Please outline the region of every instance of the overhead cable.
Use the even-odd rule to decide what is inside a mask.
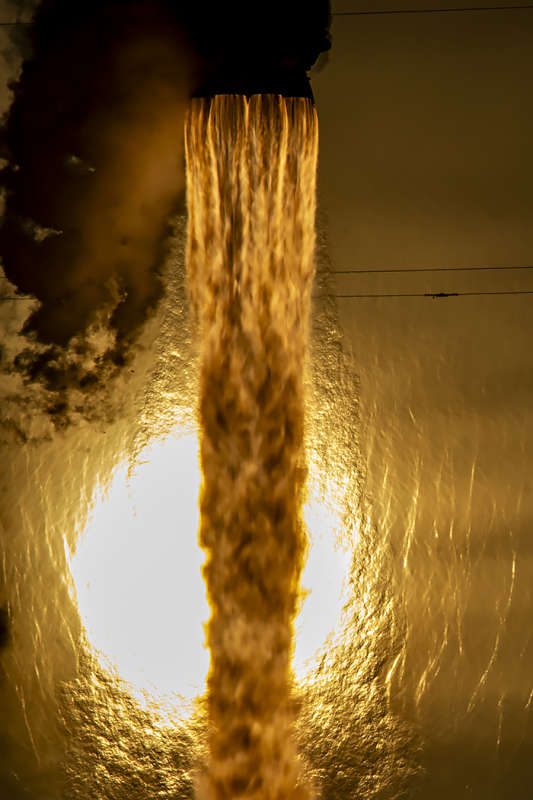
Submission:
[[[521,4],[523,5],[503,6],[469,7],[458,7],[425,9],[371,10],[361,11],[333,12],[332,17],[365,16],[376,16],[395,15],[418,14],[436,14],[455,13],[478,12],[512,11],[523,10],[529,10],[533,9],[533,4]]]
[[[378,268],[374,269],[366,268],[361,268],[341,270],[322,270],[328,274],[342,275],[363,274],[379,274],[410,273],[451,272],[499,271],[514,270],[533,270],[533,266],[527,265],[522,266],[478,266],[456,267],[438,267],[406,268],[402,267],[396,268]]]
[[[476,291],[444,292],[406,293],[380,293],[358,294],[334,294],[324,293],[322,296],[344,299],[402,298],[413,298],[417,297],[424,298],[431,298],[435,299],[464,296],[490,296],[517,295],[529,295],[533,294],[533,290],[512,290],[508,291]]]

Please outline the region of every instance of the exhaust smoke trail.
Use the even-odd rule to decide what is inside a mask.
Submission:
[[[290,689],[293,622],[299,600],[299,579],[307,547],[302,512],[306,468],[304,450],[304,374],[313,270],[315,197],[318,132],[316,112],[310,100],[272,95],[220,95],[210,100],[194,100],[186,125],[187,191],[189,218],[187,261],[189,290],[200,333],[199,423],[202,472],[200,542],[207,555],[203,571],[212,612],[206,632],[211,658],[207,697],[209,758],[206,771],[199,780],[198,797],[202,800],[226,800],[230,798],[302,800],[312,795],[302,778],[302,770],[292,737],[298,707]]]

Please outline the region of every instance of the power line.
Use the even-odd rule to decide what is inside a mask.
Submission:
[[[401,9],[393,10],[389,9],[377,10],[368,10],[341,12],[332,12],[331,17],[342,16],[367,16],[390,15],[415,14],[431,14],[454,13],[477,12],[504,11],[526,10],[533,9],[533,4],[520,4],[522,5],[504,6],[472,7],[453,7],[441,9]],[[0,21],[0,26],[32,25],[32,20],[17,20],[15,21]]]
[[[376,274],[413,273],[448,272],[498,271],[515,270],[533,270],[533,266],[526,265],[524,266],[484,266],[452,267],[404,268],[352,269],[346,270],[320,270],[327,274],[343,275],[342,274],[350,275],[355,274]]]
[[[403,293],[380,293],[358,294],[329,294],[315,295],[315,298],[322,297],[332,297],[336,299],[365,299],[388,298],[427,298],[438,299],[463,296],[498,296],[521,295],[529,295],[533,294],[533,290],[512,290],[508,291],[484,291],[450,292]],[[0,298],[0,302],[5,302],[15,300],[28,300],[33,299],[28,297],[9,296]]]
[[[400,15],[413,14],[433,14],[456,13],[488,12],[503,11],[529,10],[533,9],[533,4],[520,4],[522,5],[504,6],[466,7],[457,7],[430,9],[366,10],[361,11],[333,12],[331,17],[370,16]],[[0,27],[24,25],[32,25],[32,20],[27,21],[18,20],[16,21],[0,21]]]
[[[509,291],[484,291],[450,292],[403,293],[399,293],[391,294],[387,293],[359,294],[331,294],[319,295],[343,299],[357,299],[380,298],[413,298],[417,297],[438,299],[443,298],[463,296],[478,296],[527,295],[533,294],[533,290],[513,290]]]
[[[389,10],[373,10],[345,12],[336,12],[332,13],[332,17],[359,16],[400,15],[413,14],[435,14],[454,13],[477,12],[506,11],[527,10],[533,9],[533,4],[523,4],[525,5],[503,6],[477,7],[455,7],[440,9],[411,9]]]

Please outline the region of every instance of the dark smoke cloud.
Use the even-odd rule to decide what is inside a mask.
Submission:
[[[129,362],[131,348],[163,293],[159,273],[167,252],[169,220],[184,201],[183,118],[193,87],[194,61],[180,17],[168,2],[43,2],[28,33],[31,55],[25,62],[4,127],[4,155],[9,161],[0,178],[6,192],[6,207],[0,237],[0,250],[5,275],[17,292],[35,297],[40,304],[31,308],[11,363],[29,381],[37,380],[59,397],[47,407],[58,415],[65,410],[65,392],[73,385],[87,393]]]
[[[86,399],[110,388],[112,379],[129,365],[162,294],[161,269],[168,252],[169,222],[184,206],[183,121],[191,95],[207,92],[282,91],[306,94],[307,72],[321,50],[328,49],[329,5],[321,0],[272,1],[266,4],[205,2],[191,3],[139,0],[47,0],[39,6],[30,29],[15,28],[16,44],[26,58],[19,79],[12,86],[14,100],[4,121],[1,154],[8,162],[0,174],[5,196],[5,211],[0,232],[0,253],[5,276],[0,295],[33,299],[0,304],[5,330],[14,334],[0,351],[2,374],[11,376],[8,395],[12,406],[28,385],[58,426],[72,420],[73,402],[81,415],[97,414],[95,404]]]
[[[164,6],[153,3],[121,3],[93,4],[57,2],[40,7],[32,33],[33,56],[24,66],[5,129],[9,166],[2,175],[7,194],[7,207],[0,243],[6,274],[22,291],[34,294],[43,304],[30,323],[42,341],[64,345],[90,323],[93,309],[106,305],[114,307],[112,323],[122,339],[139,323],[158,293],[147,274],[161,260],[166,221],[183,191],[181,133],[184,112],[191,89],[190,65],[182,34]]]

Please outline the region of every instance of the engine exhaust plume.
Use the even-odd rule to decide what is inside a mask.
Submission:
[[[211,100],[194,100],[186,125],[187,189],[189,220],[187,252],[189,290],[200,333],[200,391],[198,407],[202,471],[200,541],[207,554],[204,571],[212,613],[206,630],[211,659],[208,683],[209,764],[199,783],[200,800],[303,800],[309,796],[292,736],[297,707],[291,688],[292,625],[299,599],[299,579],[306,547],[302,507],[306,469],[304,451],[304,375],[313,266],[315,197],[318,132],[316,113],[311,100],[274,95],[218,96]]]

